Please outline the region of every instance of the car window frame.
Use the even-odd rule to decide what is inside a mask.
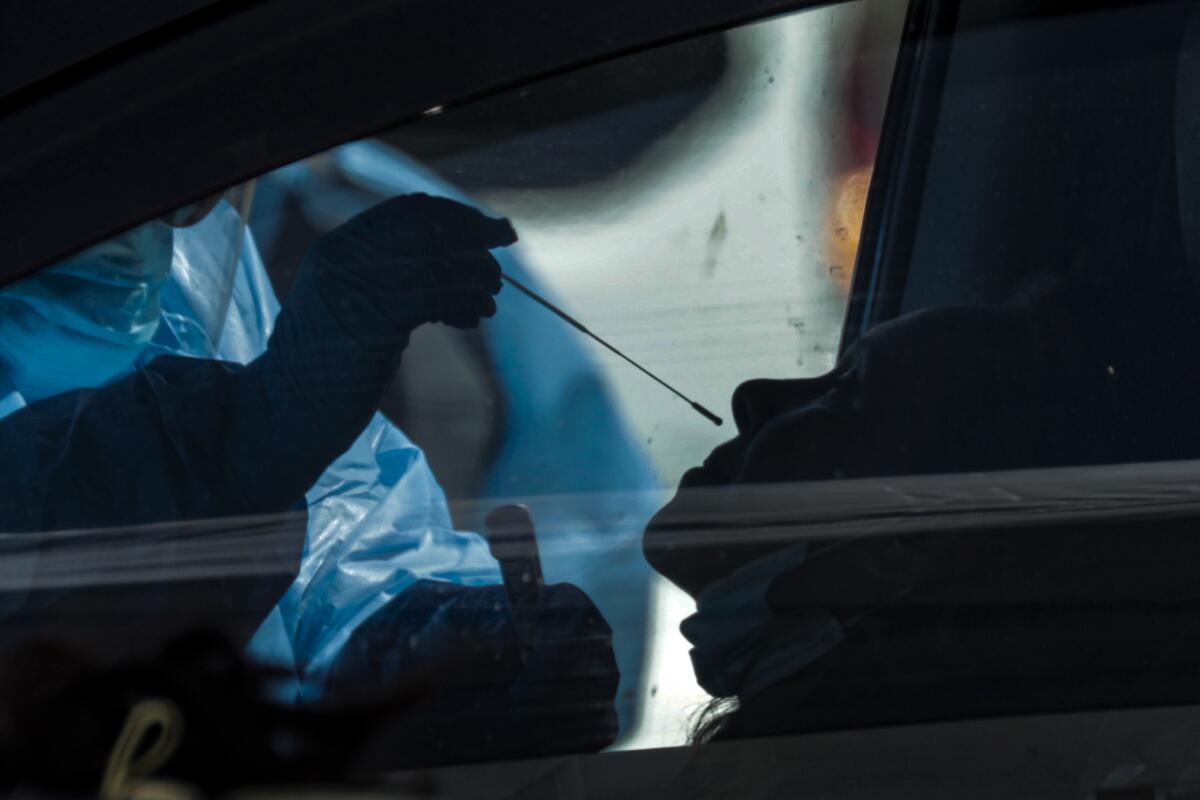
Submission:
[[[346,142],[372,135],[411,119],[588,64],[830,2],[826,0],[619,0],[619,7],[580,0],[509,0],[501,5],[489,0],[380,0],[344,8],[315,0],[260,0],[188,25],[166,25],[0,96],[0,203],[8,212],[0,218],[0,287],[21,279],[74,252],[196,200]],[[396,75],[421,75],[419,80],[396,80]]]

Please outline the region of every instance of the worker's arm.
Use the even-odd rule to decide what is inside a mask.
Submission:
[[[316,241],[281,312],[266,353],[247,367],[196,359],[163,357],[109,387],[59,394],[0,421],[1,454],[0,531],[24,531],[100,527],[192,518],[278,512],[296,506],[327,465],[348,448],[376,410],[412,331],[429,321],[469,328],[496,311],[492,296],[500,290],[500,269],[488,251],[516,240],[510,225],[448,200],[413,194],[383,202]]]

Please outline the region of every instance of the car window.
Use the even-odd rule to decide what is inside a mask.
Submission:
[[[424,119],[307,163],[308,181],[334,175],[354,189],[384,193],[400,166],[385,174],[381,166],[398,153],[471,198],[503,212],[520,229],[520,255],[546,292],[591,329],[691,397],[718,410],[745,377],[816,375],[829,371],[836,356],[866,195],[899,36],[902,9],[866,13],[860,4],[805,12],[633,55],[521,87],[459,108],[430,110]],[[726,438],[728,429],[692,424],[671,394],[593,345],[584,343],[665,484]],[[330,202],[308,212],[315,227],[329,226],[349,213]],[[256,209],[263,218],[271,207],[260,185]],[[304,168],[297,165],[280,173],[296,181]]]
[[[63,719],[91,720],[93,699],[107,715],[79,747],[103,761],[113,735],[150,717],[166,739],[179,723],[199,742],[245,716],[247,775],[268,763],[285,777],[361,763],[369,770],[685,743],[709,693],[697,683],[679,627],[695,603],[653,570],[643,551],[643,534],[689,470],[746,424],[731,396],[748,379],[828,380],[834,367],[905,9],[900,3],[866,0],[783,15],[581,68],[457,107],[435,108],[396,129],[317,154],[112,237],[0,292],[0,430],[11,473],[3,514],[5,647],[18,677],[54,704],[77,689],[88,697]],[[62,667],[67,695],[37,679]],[[107,680],[134,699],[108,708]],[[67,650],[31,648],[29,637],[49,638]],[[256,728],[268,703],[278,727]],[[86,780],[84,761],[61,781]]]
[[[0,756],[18,782],[115,797],[146,763],[217,796],[246,783],[326,782],[412,769],[698,743],[648,761],[570,760],[538,781],[637,783],[638,764],[654,764],[683,790],[736,792],[747,781],[882,794],[909,780],[915,796],[980,783],[977,764],[1048,794],[1155,790],[1192,779],[1197,681],[1196,399],[1200,13],[1183,0],[1084,5],[1068,0],[901,4],[885,0],[830,4],[632,53],[453,107],[306,158],[121,233],[0,292],[0,621]]]
[[[740,441],[714,452],[646,533],[651,563],[698,598],[699,615],[683,624],[700,684],[727,701],[703,729],[711,740],[1008,715],[1194,703],[1195,511],[1188,497],[1200,448],[1193,432],[1197,290],[1196,55],[1200,27],[1194,3],[1014,3],[932,5],[903,130],[890,132],[889,180],[860,262],[875,270],[854,300],[873,310],[830,376],[808,381],[760,381],[739,390]],[[1183,779],[1185,758],[1160,771],[1149,751],[1191,740],[1180,727],[1165,727],[1131,761],[1099,756],[1106,787],[1159,786]],[[943,751],[930,747],[918,759],[930,764]]]
[[[534,509],[544,559],[557,559],[594,597],[620,598],[605,616],[623,621],[646,645],[629,649],[622,665],[622,708],[628,746],[681,743],[708,695],[694,684],[678,625],[692,601],[645,568],[636,552],[573,572],[580,547],[614,553],[637,543],[640,530],[684,472],[733,435],[727,398],[746,379],[826,374],[836,360],[868,187],[883,118],[904,9],[895,3],[841,5],[787,16],[633,55],[524,86],[459,108],[431,109],[425,118],[260,179],[253,227],[268,264],[286,276],[303,252],[296,229],[273,234],[274,226],[291,224],[315,236],[389,194],[418,190],[469,199],[512,220],[521,238],[501,266],[678,391],[724,416],[725,426],[715,427],[665,387],[508,286],[500,295],[498,316],[473,334],[433,327],[416,332],[383,409],[423,450],[448,495],[456,525],[479,531],[484,511],[503,498],[518,498]]]

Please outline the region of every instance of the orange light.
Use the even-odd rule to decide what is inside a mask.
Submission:
[[[852,280],[854,265],[858,249],[867,196],[873,169],[869,165],[847,171],[834,180],[826,235],[827,253],[829,257],[828,271],[831,280],[844,292],[848,291]]]

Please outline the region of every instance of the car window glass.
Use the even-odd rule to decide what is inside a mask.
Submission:
[[[834,366],[903,18],[904,4],[865,0],[784,15],[577,69],[459,107],[429,109],[420,120],[304,159],[122,233],[0,291],[0,439],[9,467],[0,542],[6,550],[0,609],[15,688],[0,709],[10,722],[27,709],[13,699],[61,667],[68,676],[46,702],[127,678],[136,697],[164,675],[192,688],[127,710],[131,720],[153,713],[168,740],[179,717],[195,741],[218,741],[229,720],[242,720],[247,763],[333,775],[352,755],[373,770],[685,743],[708,692],[697,683],[679,625],[695,605],[647,562],[642,534],[687,472],[746,423],[729,399],[747,379],[827,379]],[[94,707],[79,701],[57,723],[90,731],[82,748],[95,757],[59,779],[80,782],[109,746],[108,725],[87,728]],[[658,381],[584,333],[581,325],[662,380]],[[30,648],[30,637],[50,638],[66,650]],[[364,701],[390,718],[363,720]],[[339,733],[360,723],[361,740]]]
[[[873,3],[808,11],[657,49],[565,74],[458,108],[432,109],[424,119],[280,171],[260,182],[255,232],[275,269],[287,275],[287,259],[303,256],[296,231],[271,235],[272,225],[293,224],[315,235],[390,193],[419,190],[468,198],[511,219],[522,238],[502,266],[647,369],[726,419],[716,428],[656,382],[509,287],[501,293],[499,315],[473,336],[434,327],[417,332],[383,408],[423,449],[450,500],[456,524],[477,531],[493,498],[525,498],[535,510],[544,558],[553,559],[557,536],[564,570],[590,539],[581,531],[599,525],[615,553],[631,542],[681,474],[734,433],[727,403],[735,387],[748,378],[812,376],[827,373],[836,359],[860,227],[904,12],[899,4]],[[691,602],[629,554],[612,568],[591,566],[589,593],[622,598],[608,613],[648,637],[627,663],[650,657],[646,675],[625,699],[642,713],[633,743],[681,742],[706,695],[692,681],[684,643],[674,631]],[[300,214],[271,214],[280,202],[298,204]],[[593,496],[569,501],[564,493],[582,491]]]

